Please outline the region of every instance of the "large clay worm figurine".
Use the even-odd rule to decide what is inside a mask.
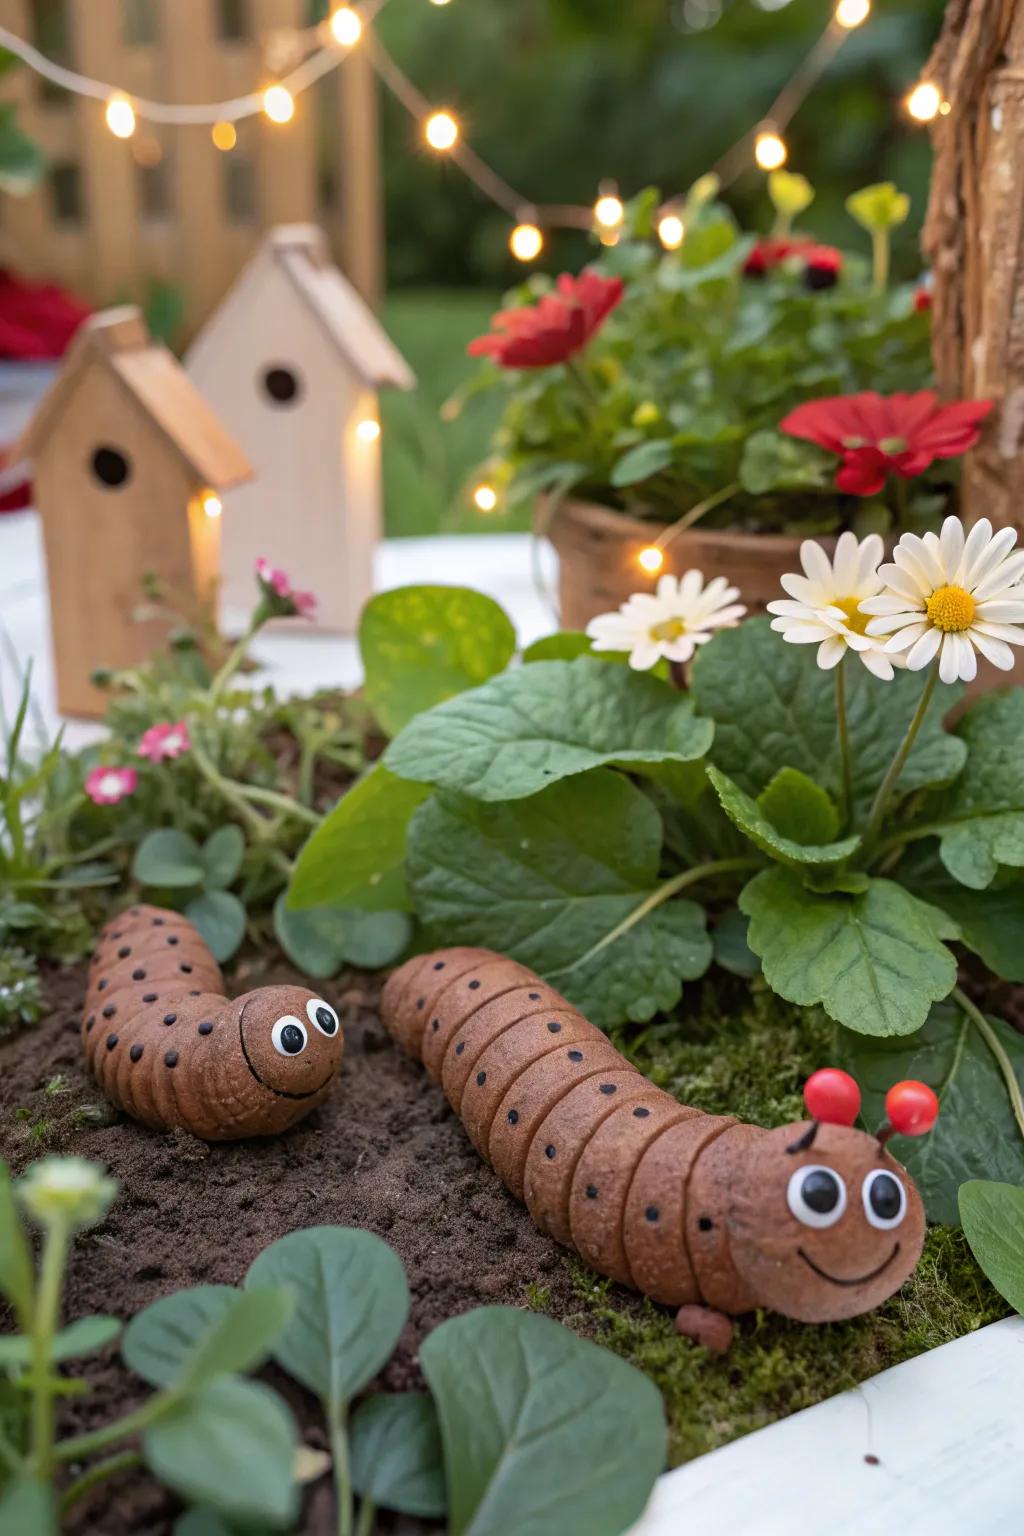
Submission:
[[[543,1231],[575,1250],[595,1270],[677,1309],[678,1330],[717,1349],[729,1347],[733,1316],[764,1306],[806,1323],[844,1319],[873,1308],[895,1292],[913,1271],[922,1247],[925,1223],[921,1200],[910,1178],[885,1148],[891,1125],[876,1138],[852,1127],[860,1105],[859,1089],[848,1075],[828,1068],[808,1081],[808,1106],[822,1118],[767,1130],[682,1105],[636,1070],[599,1030],[526,967],[485,949],[453,948],[414,958],[391,975],[384,989],[381,1014],[387,1030],[439,1082],[473,1143]],[[919,1107],[915,1135],[934,1120],[925,1085],[899,1085]],[[892,1116],[908,1134],[912,1115]]]
[[[194,926],[179,913],[136,905],[104,928],[92,962],[81,1034],[88,1064],[104,1093],[120,1108],[152,1128],[182,1128],[207,1141],[276,1134],[289,1128],[324,1100],[341,1060],[344,1040],[337,1012],[317,995],[295,986],[264,987],[229,1001],[218,965]]]

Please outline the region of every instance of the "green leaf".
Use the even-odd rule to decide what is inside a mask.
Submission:
[[[609,477],[611,485],[617,488],[624,488],[641,482],[669,467],[673,457],[673,447],[670,439],[651,439],[640,443],[626,452],[613,466]]]
[[[591,654],[591,643],[585,632],[564,630],[540,638],[524,649],[522,653],[523,664],[549,660],[572,661],[581,656]]]
[[[890,229],[903,223],[909,214],[910,206],[909,195],[899,191],[893,182],[889,181],[867,186],[850,195],[846,201],[846,209],[856,221],[869,232],[876,233]]]
[[[508,801],[530,796],[562,779],[607,764],[640,772],[652,765],[687,762],[704,756],[712,740],[709,722],[695,718],[691,704],[665,683],[624,669],[611,669],[590,656],[571,662],[544,662],[511,671],[415,720],[388,748],[386,764],[398,775],[465,793],[483,801]]]
[[[393,1352],[409,1311],[409,1293],[402,1262],[389,1246],[370,1232],[325,1226],[291,1233],[261,1252],[248,1271],[245,1286],[290,1286],[296,1297],[292,1321],[274,1348],[274,1360],[318,1397],[326,1405],[337,1408],[349,1401],[371,1381]]]
[[[775,867],[757,874],[740,895],[740,909],[750,917],[749,944],[761,959],[765,976],[772,989],[787,1000],[805,1006],[821,1003],[831,1016],[859,1033],[881,1036],[910,1034],[924,1023],[931,1003],[948,995],[956,981],[956,961],[941,939],[957,937],[955,926],[946,916],[890,880],[872,879],[863,895],[821,894],[807,890],[795,872]]]
[[[759,496],[777,492],[830,490],[834,471],[834,459],[812,444],[786,436],[773,430],[765,429],[752,433],[744,444],[738,475],[742,487],[750,495]]]
[[[408,586],[375,595],[365,607],[360,621],[359,642],[366,675],[364,694],[384,730],[392,736],[402,729],[414,716],[504,670],[513,656],[516,642],[514,628],[502,608],[489,597],[461,586]]]
[[[940,823],[940,856],[949,873],[966,886],[979,891],[992,883],[1001,865],[1024,868],[1024,754],[1020,748],[1024,737],[1024,690],[1018,688],[1004,694],[988,694],[977,701],[959,725],[957,733],[967,746],[967,764],[954,785],[943,797],[937,812],[930,808],[927,820]]]
[[[287,893],[281,892],[274,906],[275,932],[286,954],[305,975],[317,979],[331,978],[346,963],[369,969],[376,969],[393,963],[409,945],[413,926],[406,913],[323,907],[291,911],[287,905]]]
[[[195,925],[217,962],[224,962],[232,957],[244,939],[246,924],[246,910],[240,899],[230,892],[216,889],[204,891],[185,906],[184,915]]]
[[[1024,1313],[1024,1189],[1013,1185],[986,1180],[973,1180],[961,1186],[958,1196],[959,1210],[964,1231],[974,1256],[991,1283],[1018,1313]]]
[[[202,853],[196,841],[189,835],[175,828],[161,828],[148,833],[136,850],[132,870],[133,878],[144,885],[178,888],[184,888],[202,884],[204,877]]]
[[[123,1336],[121,1355],[129,1368],[155,1387],[183,1384],[196,1389],[220,1374],[252,1370],[267,1358],[271,1345],[291,1315],[291,1298],[277,1288],[242,1292],[230,1286],[207,1285],[188,1288],[156,1301],[133,1318]]]
[[[186,1499],[209,1506],[230,1519],[250,1520],[275,1529],[291,1528],[298,1502],[293,1470],[299,1441],[293,1418],[279,1397],[264,1385],[228,1376],[209,1382],[151,1425],[141,1437],[144,1461],[161,1482]]]
[[[547,1318],[512,1308],[484,1307],[442,1323],[421,1345],[421,1364],[437,1406],[444,1446],[451,1536],[564,1536],[571,1531],[593,1536],[620,1536],[641,1514],[666,1458],[666,1429],[660,1395],[651,1381],[623,1360]]]
[[[739,910],[733,909],[724,914],[712,931],[712,938],[715,962],[726,971],[745,978],[751,978],[761,973],[760,961],[750,948],[747,939],[749,920]]]
[[[16,196],[26,195],[41,179],[47,167],[47,159],[40,145],[23,131],[17,121],[17,106],[3,103],[0,107],[0,192]]]
[[[940,1113],[932,1131],[918,1138],[895,1138],[892,1149],[916,1180],[930,1221],[958,1225],[957,1189],[967,1180],[992,1178],[1024,1184],[1024,1141],[1014,1118],[1006,1086],[992,1052],[977,1027],[952,1002],[934,1006],[925,1026],[916,1034],[901,1039],[873,1040],[844,1033],[840,1040],[842,1063],[863,1088],[863,1119],[869,1127],[882,1124],[886,1091],[897,1081],[914,1078],[930,1084],[940,1100]],[[1011,1063],[1018,1082],[1024,1089],[1024,1037],[1001,1021],[988,1020]]]
[[[28,1330],[33,1310],[34,1276],[28,1243],[19,1217],[7,1164],[0,1160],[0,1291],[10,1303],[22,1327]]]
[[[963,943],[981,958],[990,970],[1005,981],[1024,983],[1024,944],[1021,940],[1024,929],[1024,881],[980,891],[971,890],[948,879],[930,882],[916,888],[920,895],[948,913],[959,926]]]
[[[361,969],[372,970],[381,969],[395,963],[407,948],[412,938],[413,926],[411,919],[405,912],[371,912],[348,910],[344,943],[344,961]]]
[[[815,665],[814,647],[786,644],[764,618],[755,618],[720,633],[699,649],[692,668],[692,692],[699,714],[716,722],[711,760],[750,795],[758,795],[784,765],[798,769],[838,799],[841,792],[841,772],[836,735],[835,678]],[[847,707],[854,768],[854,807],[862,820],[903,738],[924,685],[923,674],[900,672],[888,683],[875,678],[859,663],[846,661]],[[952,781],[967,757],[964,742],[943,730],[942,717],[958,695],[947,688],[936,694],[898,783],[903,793]]]
[[[56,1501],[52,1485],[38,1480],[26,1472],[15,1475],[0,1496],[0,1531],[18,1536],[58,1536],[59,1525]]]
[[[214,830],[201,849],[201,859],[205,874],[204,882],[207,889],[227,889],[238,876],[245,852],[245,839],[242,830],[235,824],[226,824]]]
[[[860,845],[860,838],[856,834],[841,841],[816,846],[782,835],[764,812],[763,801],[767,795],[771,804],[771,785],[756,802],[714,765],[708,764],[707,773],[723,808],[733,822],[759,849],[778,861],[795,866],[836,863],[852,855]],[[823,790],[812,784],[811,788],[823,799],[826,808],[831,809],[831,803]],[[810,798],[807,802],[820,812],[822,807]]]
[[[757,805],[778,833],[796,843],[807,846],[828,844],[837,838],[840,824],[838,812],[830,797],[814,781],[797,769],[785,767],[780,769],[757,798]]]
[[[352,1487],[361,1498],[371,1498],[375,1505],[413,1516],[438,1519],[445,1514],[446,1500],[442,1449],[436,1410],[430,1397],[422,1393],[372,1396],[361,1404],[352,1418],[350,1433]]]
[[[301,850],[288,893],[288,907],[293,910],[321,906],[357,907],[373,911],[405,910],[409,904],[404,868],[407,827],[414,811],[430,793],[429,787],[396,777],[380,761],[344,795]]]
[[[598,1024],[644,1021],[679,1002],[682,981],[702,975],[712,958],[702,910],[692,901],[675,899],[656,906],[662,833],[661,820],[652,802],[628,780],[602,769],[523,800],[500,806],[445,794],[430,801],[417,812],[409,832],[409,879],[419,915],[446,942],[477,944],[508,954],[541,973]]]
[[[56,1333],[50,1353],[51,1362],[58,1363],[97,1351],[114,1340],[122,1330],[120,1320],[111,1316],[98,1315],[78,1320]],[[31,1339],[24,1335],[1,1335],[0,1340],[0,1365],[29,1365],[31,1358]]]

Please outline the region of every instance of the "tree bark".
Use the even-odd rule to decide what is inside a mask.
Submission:
[[[982,439],[964,466],[963,504],[968,521],[987,515],[998,526],[1011,523],[1024,529],[1024,0],[950,0],[941,34],[923,75],[939,85],[949,109],[933,123],[934,171],[922,245],[934,273],[933,356],[939,388],[946,397],[989,398],[997,402]]]

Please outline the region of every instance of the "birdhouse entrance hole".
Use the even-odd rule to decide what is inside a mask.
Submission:
[[[100,483],[108,488],[115,489],[123,487],[130,479],[132,471],[131,463],[127,455],[115,448],[104,444],[93,453],[91,464],[93,474]]]
[[[265,370],[262,377],[262,383],[264,391],[273,404],[280,406],[288,406],[296,403],[301,391],[300,376],[292,369],[278,364]]]

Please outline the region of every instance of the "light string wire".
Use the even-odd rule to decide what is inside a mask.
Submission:
[[[0,46],[21,60],[30,70],[69,92],[106,103],[124,98],[138,117],[156,123],[183,126],[234,123],[263,113],[265,88],[217,103],[173,104],[140,97],[125,89],[81,74],[54,61],[7,28],[0,26]],[[361,42],[379,79],[413,119],[422,124],[429,119],[436,108],[397,64],[371,25],[388,0],[368,0],[353,9],[363,25],[363,37],[350,47],[334,42],[316,48],[307,58],[272,82],[295,97],[339,67]],[[724,153],[712,169],[722,187],[732,184],[749,164],[751,144],[760,132],[782,133],[839,52],[851,31],[833,15],[819,38],[763,116]],[[514,188],[459,135],[445,152],[481,193],[515,219],[528,219],[549,228],[593,228],[594,207],[577,204],[537,204]],[[295,34],[297,40],[322,37],[329,21]]]

